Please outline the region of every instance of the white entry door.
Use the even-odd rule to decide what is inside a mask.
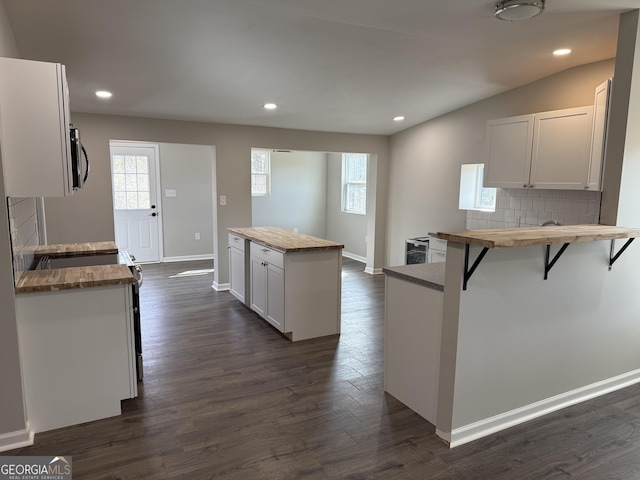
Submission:
[[[157,183],[156,171],[158,146],[151,144],[130,144],[118,142],[110,142],[115,232],[115,240],[119,249],[124,249],[134,256],[137,262],[160,262],[160,210],[157,201]]]

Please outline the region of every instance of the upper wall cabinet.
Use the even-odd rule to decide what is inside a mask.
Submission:
[[[485,186],[506,188],[571,189],[600,189],[608,94],[608,84],[606,81],[596,92],[595,105],[494,120],[487,122],[487,142],[488,154],[485,169]]]
[[[533,138],[534,115],[524,115],[520,116],[493,120],[487,122],[487,136],[488,158],[484,170],[484,187],[513,188],[526,188],[529,184]]]
[[[591,159],[587,182],[587,189],[594,190],[602,190],[602,175],[604,164],[605,153],[609,112],[609,104],[610,92],[612,85],[612,79],[608,79],[596,88],[594,106],[593,132],[591,146]]]
[[[69,119],[69,97],[64,65],[9,58],[0,58],[0,149],[4,174],[5,191],[7,196],[18,197],[56,197],[73,194],[73,186],[70,144]]]

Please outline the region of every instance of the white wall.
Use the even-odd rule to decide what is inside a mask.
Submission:
[[[351,254],[357,257],[365,258],[367,245],[365,239],[367,232],[368,215],[361,215],[342,212],[342,153],[332,153],[328,155],[327,192],[327,239],[333,241],[344,244],[344,253]],[[368,189],[376,185],[368,181]]]
[[[389,176],[389,194],[387,220],[387,245],[386,258],[390,265],[403,265],[404,243],[406,238],[424,235],[429,231],[465,229],[466,212],[458,209],[460,165],[467,163],[485,163],[485,135],[486,121],[490,119],[593,104],[595,87],[613,75],[614,60],[607,60],[570,69],[532,83],[463,108],[399,133],[391,137],[391,160]]]
[[[9,228],[7,219],[9,214],[6,201],[2,169],[0,167],[0,199],[2,200],[0,208],[0,272],[0,303],[1,307],[0,322],[0,383],[2,387],[0,394],[0,451],[13,443],[27,440],[21,376],[18,347],[15,311],[13,271]],[[0,56],[19,58],[19,53],[4,9],[4,5],[0,0]],[[0,138],[0,163],[1,159],[2,140]]]
[[[327,209],[326,198],[327,176],[327,154],[322,152],[290,151],[292,152],[271,152],[271,191],[269,196],[252,196],[252,226],[277,226],[291,231],[295,228],[301,233],[321,238],[326,238]],[[236,225],[240,227],[247,225]]]
[[[227,227],[251,226],[250,164],[248,160],[252,147],[323,152],[331,151],[368,153],[373,155],[375,193],[369,206],[372,212],[368,226],[367,267],[377,268],[383,266],[386,225],[386,182],[389,158],[388,137],[384,136],[345,134],[166,120],[88,114],[72,113],[73,123],[81,130],[83,143],[92,159],[92,174],[87,186],[71,198],[46,198],[47,231],[49,243],[60,243],[110,240],[114,239],[109,154],[109,139],[216,146],[216,182],[217,196],[227,196],[227,206],[214,205],[218,236],[214,239],[214,253],[216,260],[214,284],[228,283]]]
[[[213,220],[214,150],[212,146],[160,143],[159,150],[161,202],[163,229],[163,257],[178,259],[182,257],[213,257],[213,245],[214,227]],[[167,189],[176,191],[176,197],[170,197],[165,195]],[[195,240],[195,233],[200,233],[200,240]]]

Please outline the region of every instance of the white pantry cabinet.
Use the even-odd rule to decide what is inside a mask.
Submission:
[[[6,195],[13,197],[55,197],[72,195],[73,191],[69,125],[70,121],[69,96],[64,65],[52,63],[0,57],[0,140],[4,173]]]
[[[245,239],[233,234],[228,234],[229,254],[229,265],[230,287],[230,293],[244,303],[248,304],[246,281],[248,277],[247,273],[248,267],[245,254],[246,248]]]
[[[591,149],[593,125],[593,106],[588,106],[494,120],[489,121],[487,125],[487,144],[488,152],[484,185],[488,187],[512,188],[565,189],[585,189],[591,160]]]
[[[250,247],[250,253],[251,299],[250,304],[252,309],[281,332],[286,332],[284,305],[285,301],[285,290],[284,254],[270,248],[251,242]]]

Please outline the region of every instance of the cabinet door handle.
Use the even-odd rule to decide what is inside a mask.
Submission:
[[[268,253],[270,251],[267,249],[262,249],[263,254],[264,253]]]
[[[524,183],[523,188],[528,188],[528,186],[529,185],[525,184]]]

